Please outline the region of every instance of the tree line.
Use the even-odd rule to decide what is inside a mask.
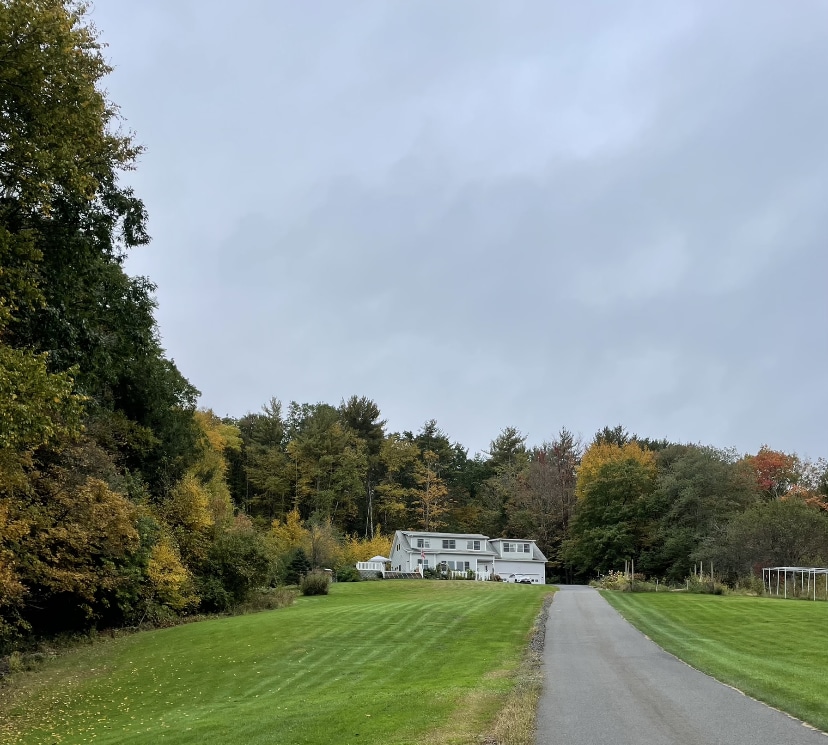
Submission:
[[[98,37],[81,4],[56,0],[6,0],[0,4],[0,383],[0,648],[39,636],[98,627],[174,622],[181,615],[232,609],[261,588],[289,581],[308,566],[342,567],[388,550],[388,536],[397,527],[534,537],[549,558],[550,579],[584,579],[634,558],[640,571],[679,580],[697,560],[713,558],[724,571],[746,573],[759,563],[809,563],[828,560],[826,462],[812,463],[765,448],[750,457],[699,445],[669,443],[629,435],[622,427],[606,428],[585,444],[565,428],[545,442],[530,446],[520,431],[508,426],[494,437],[487,452],[472,456],[430,419],[416,432],[389,432],[376,402],[357,395],[335,404],[268,401],[259,412],[228,419],[196,407],[198,392],[166,355],[159,341],[152,282],[124,272],[125,256],[148,241],[144,203],[122,181],[141,153],[102,87],[109,69]]]

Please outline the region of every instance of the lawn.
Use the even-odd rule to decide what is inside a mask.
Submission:
[[[604,592],[603,596],[629,621],[666,650],[699,669],[751,696],[791,714],[823,731],[828,731],[828,708],[824,697],[828,688],[828,603],[735,596],[717,596],[676,593],[638,593]]]
[[[129,745],[144,743],[331,744],[472,743],[485,730],[512,687],[531,625],[549,588],[465,581],[385,581],[333,585],[329,596],[301,598],[290,608],[219,619],[103,641],[60,657],[36,672],[23,674],[0,694],[0,743],[107,743]]]

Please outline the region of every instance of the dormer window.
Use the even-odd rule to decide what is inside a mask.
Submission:
[[[468,540],[467,543],[467,550],[471,550],[478,551],[481,549],[481,541],[477,540]]]
[[[419,548],[429,548],[430,546],[430,542],[428,539],[418,538],[416,542],[416,547]]]
[[[442,549],[456,549],[456,539],[442,539]]]
[[[503,542],[503,553],[531,553],[531,543]]]

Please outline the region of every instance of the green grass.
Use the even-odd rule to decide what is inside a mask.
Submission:
[[[752,597],[695,595],[679,593],[637,593],[603,592],[603,596],[629,621],[664,649],[719,680],[792,715],[824,731],[828,731],[828,710],[824,695],[828,689],[828,604],[822,602],[790,601]]]
[[[328,744],[471,743],[487,728],[512,688],[530,628],[548,588],[476,582],[390,581],[335,584],[329,596],[300,598],[293,607],[243,616],[218,619],[104,641],[58,658],[36,673],[21,674],[9,688],[0,691],[0,743],[163,743]]]

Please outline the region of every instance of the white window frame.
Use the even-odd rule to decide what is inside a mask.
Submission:
[[[477,551],[481,550],[481,540],[467,540],[467,550],[472,550]]]
[[[442,548],[447,550],[451,550],[456,549],[456,539],[442,539]]]

